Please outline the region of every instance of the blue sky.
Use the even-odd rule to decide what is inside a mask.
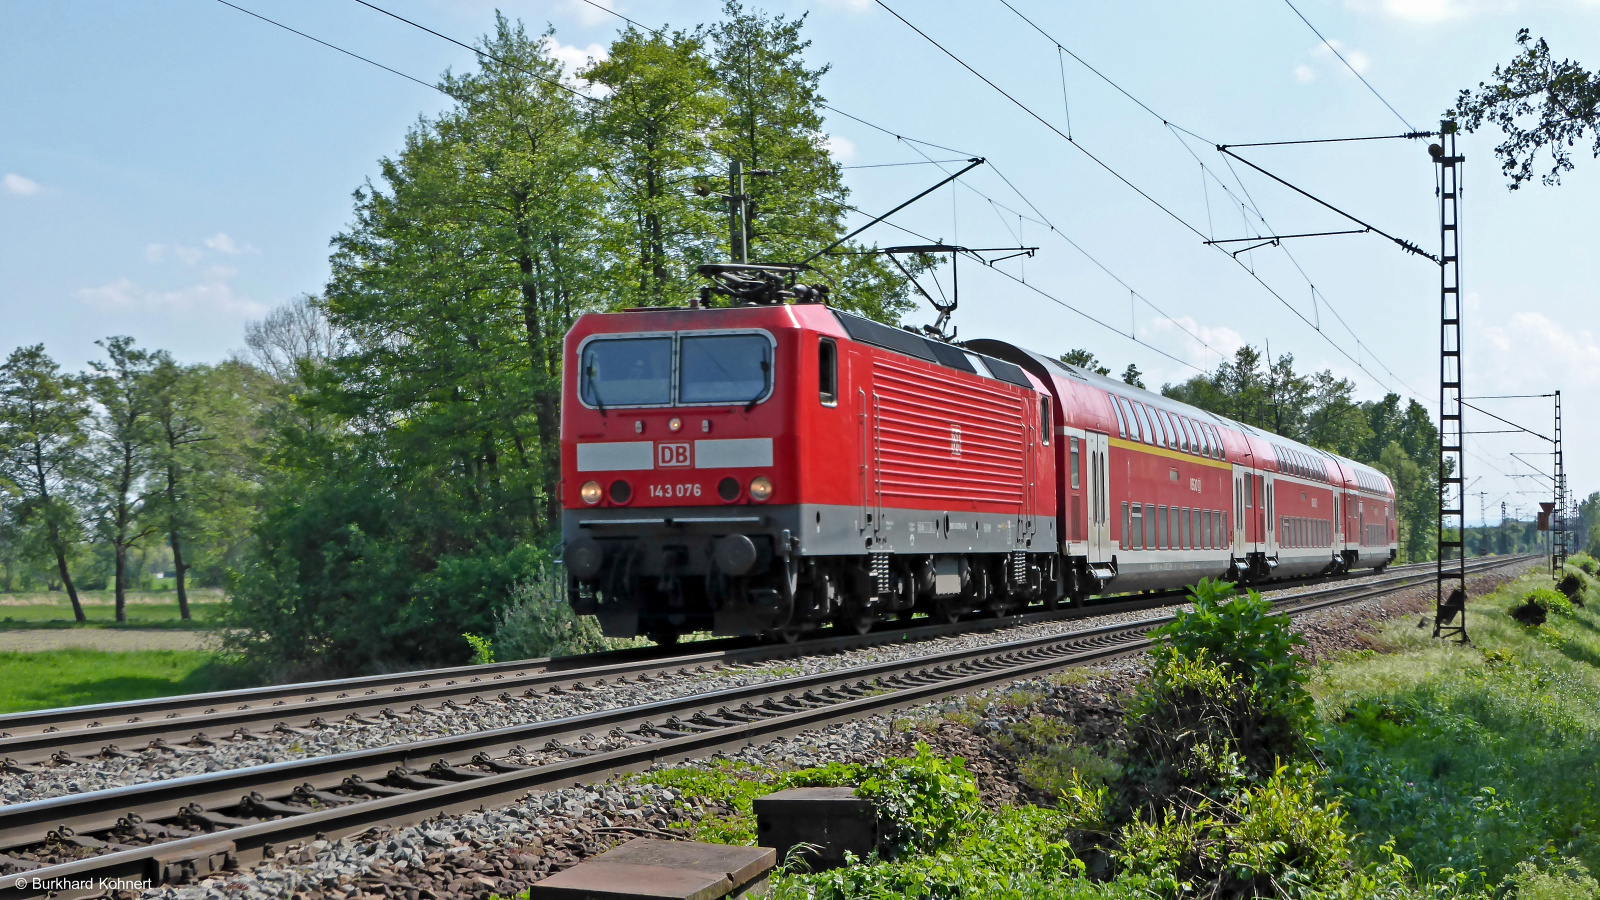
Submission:
[[[1238,266],[1180,222],[1219,238],[1243,236],[1253,225],[1224,190],[1254,206],[1281,233],[1340,230],[1348,224],[1220,156],[1211,144],[1396,133],[1407,128],[1344,67],[1282,0],[1214,4],[1011,1],[1014,7],[1157,113],[1142,110],[995,0],[885,0],[897,11],[1038,114],[1077,142],[1172,212],[1170,216],[926,42],[871,0],[770,1],[763,8],[791,15],[809,11],[810,60],[832,64],[823,86],[832,104],[894,133],[961,151],[921,147],[937,161],[978,154],[993,163],[894,218],[904,228],[969,245],[1040,244],[1039,257],[992,272],[963,268],[960,335],[1008,338],[1052,353],[1087,347],[1118,371],[1134,361],[1152,385],[1189,376],[1245,342],[1354,378],[1364,399],[1390,388],[1432,404],[1437,390],[1437,268],[1370,234],[1312,239],[1242,255]],[[83,367],[105,335],[126,334],[190,360],[217,360],[242,346],[242,325],[295,295],[321,289],[330,238],[350,221],[351,195],[419,119],[441,109],[442,95],[207,0],[6,0],[0,13],[0,352],[40,341],[67,367]],[[1600,346],[1591,323],[1597,304],[1593,211],[1600,202],[1600,167],[1580,148],[1580,168],[1558,188],[1505,189],[1487,133],[1468,137],[1463,241],[1469,394],[1564,392],[1571,483],[1581,494],[1600,486],[1600,464],[1584,451],[1599,437]],[[1585,0],[1296,0],[1296,5],[1415,128],[1430,129],[1461,87],[1474,85],[1513,53],[1519,26],[1550,38],[1554,53],[1600,67],[1600,2]],[[1239,152],[1392,233],[1437,249],[1433,170],[1422,142],[1390,141]],[[473,65],[471,53],[346,0],[239,0],[239,4],[421,79]],[[488,30],[496,7],[537,31],[553,25],[560,55],[575,63],[604,50],[620,21],[581,0],[385,0],[378,4],[463,40]],[[1509,452],[1548,466],[1538,439],[1485,434],[1472,439],[1472,503],[1531,508],[1543,483],[1506,474],[1532,471]],[[853,167],[920,161],[915,145],[837,115],[826,126],[842,162]],[[850,169],[846,176],[862,209],[884,210],[942,176],[934,165]],[[689,26],[717,18],[715,0],[611,0],[607,5],[652,25]],[[1549,400],[1494,402],[1492,410],[1548,434]],[[914,239],[887,227],[874,233],[884,244]],[[1033,289],[1109,323],[1102,328]]]

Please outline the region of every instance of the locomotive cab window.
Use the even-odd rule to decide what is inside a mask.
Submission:
[[[592,407],[669,405],[671,401],[673,340],[670,336],[596,339],[585,344],[581,356],[580,395],[584,403]]]
[[[1039,400],[1041,442],[1046,445],[1051,444],[1051,434],[1052,428],[1050,412],[1050,401],[1048,397],[1040,395]]]
[[[1069,439],[1070,453],[1070,480],[1071,488],[1075,490],[1080,488],[1080,450],[1078,438],[1073,437]]]
[[[681,404],[757,403],[771,392],[773,346],[766,336],[758,334],[701,334],[682,336],[680,340],[679,385],[678,398]]]
[[[838,392],[837,346],[835,341],[825,338],[819,340],[818,359],[818,377],[820,402],[825,406],[832,407],[837,405]]]

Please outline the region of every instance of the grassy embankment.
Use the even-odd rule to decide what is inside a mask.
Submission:
[[[213,629],[225,605],[220,590],[191,591],[191,621],[182,620],[172,592],[130,592],[126,623],[116,623],[114,604],[109,592],[80,593],[88,623],[75,622],[70,604],[62,594],[0,594],[0,647],[24,645],[46,649],[0,649],[0,713],[145,698],[211,690],[227,684],[209,649],[141,649],[111,650],[74,647],[50,649],[68,640],[103,638],[106,646],[138,645],[138,632],[170,633]],[[17,632],[69,632],[73,635],[32,634],[25,637]],[[103,635],[84,635],[84,630],[111,632]]]
[[[1530,575],[1472,603],[1473,647],[1441,646],[1408,620],[1390,623],[1369,650],[1301,671],[1310,695],[1283,682],[1272,660],[1283,659],[1267,619],[1241,628],[1223,614],[1193,625],[1129,705],[1127,740],[1120,747],[1085,745],[1071,728],[1033,712],[989,739],[996,748],[1031,747],[1014,760],[1032,786],[1052,785],[1055,802],[990,808],[975,804],[962,767],[926,758],[868,772],[847,767],[783,773],[740,765],[660,771],[645,778],[673,785],[724,812],[700,817],[697,838],[750,843],[749,798],[793,783],[852,783],[876,775],[881,821],[919,839],[895,848],[893,861],[870,860],[823,875],[787,875],[776,885],[778,898],[981,898],[1243,897],[1546,900],[1600,900],[1600,886],[1587,872],[1600,870],[1600,610],[1600,594],[1586,584],[1577,609],[1555,600],[1543,626],[1518,625],[1507,612],[1549,579]],[[1261,766],[1257,734],[1261,725],[1300,728],[1312,742]]]

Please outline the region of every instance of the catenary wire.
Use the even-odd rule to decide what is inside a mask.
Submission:
[[[873,1],[952,60],[1064,140],[1192,233],[1204,239],[1206,235],[1193,225],[1129,180],[1119,172],[992,81],[890,7],[882,0]],[[1291,312],[1319,334],[1337,351],[1386,390],[1391,389],[1363,364],[1335,342],[1303,313],[1243,262],[1230,255],[1231,259]],[[1141,102],[1142,108],[1150,109]],[[1415,397],[1417,391],[1410,389]]]
[[[216,0],[221,4],[242,13],[312,41],[316,43],[406,79],[422,86],[449,96],[449,92],[440,87],[343,48],[322,40],[285,24],[224,0]]]
[[[1385,98],[1377,90],[1339,51],[1306,17],[1294,4],[1291,0],[1284,1],[1296,15],[1328,48],[1368,89],[1378,99],[1411,131],[1415,133],[1417,129]]]
[[[1009,0],[998,0],[1009,10],[1058,49],[1069,55],[1112,88],[1159,121],[1170,130],[1178,141],[1197,163],[1205,174],[1218,184],[1231,201],[1244,210],[1245,204],[1232,191],[1192,149],[1182,135],[1187,135],[1215,147],[1216,142],[1174,122],[1137,97],[1072,50],[1030,18],[1017,9]],[[1290,261],[1312,292],[1314,304],[1317,296],[1321,295],[1323,301],[1359,348],[1363,350],[1396,382],[1406,389],[1414,397],[1419,397],[1421,393],[1403,380],[1368,347],[1362,341],[1332,302],[1320,291],[1290,250],[1280,242],[1278,247]],[[1293,311],[1333,346],[1387,390],[1389,386],[1366,369],[1359,359],[1353,359],[1327,335],[1323,333],[1319,323],[1308,320],[1283,298],[1269,288],[1270,292]],[[1249,208],[1270,233],[1274,231],[1253,199],[1249,197]],[[1223,159],[1238,185],[1248,199],[1248,190],[1225,154]],[[1234,261],[1255,276],[1254,270],[1234,257]],[[1371,138],[1358,138],[1353,140],[1366,140]],[[1207,199],[1209,221],[1209,196]]]

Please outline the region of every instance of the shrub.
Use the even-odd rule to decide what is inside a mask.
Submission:
[[[1507,896],[1516,900],[1600,900],[1600,884],[1579,861],[1560,859],[1543,868],[1530,861],[1523,861],[1502,887]]]
[[[1592,577],[1600,576],[1600,561],[1586,553],[1577,553],[1568,558],[1568,563],[1578,568]]]
[[[465,633],[461,636],[467,641],[473,652],[472,663],[479,665],[485,665],[495,662],[495,654],[492,643],[489,639],[470,633]]]
[[[1580,606],[1584,605],[1584,598],[1591,585],[1589,578],[1579,571],[1568,570],[1557,583],[1556,589],[1574,604]]]
[[[492,635],[492,643],[499,658],[505,660],[529,659],[580,654],[636,644],[640,642],[604,638],[596,618],[575,615],[567,600],[565,570],[556,567],[542,571],[539,575],[520,584],[513,592],[511,602],[497,615]]]
[[[1526,626],[1534,627],[1544,624],[1550,614],[1554,614],[1569,617],[1573,616],[1573,605],[1561,592],[1547,588],[1535,588],[1524,595],[1522,603],[1510,609],[1509,613],[1513,619]]]
[[[1254,592],[1238,597],[1232,584],[1205,579],[1193,589],[1193,611],[1179,613],[1174,622],[1153,632],[1152,669],[1128,706],[1127,760],[1118,784],[1118,820],[1144,815],[1154,822],[1171,804],[1224,794],[1243,780],[1271,776],[1281,761],[1299,757],[1309,749],[1307,730],[1314,709],[1292,649],[1305,642],[1289,628],[1288,616],[1271,614],[1271,604]]]
[[[1280,768],[1259,785],[1242,787],[1224,803],[1208,803],[1191,810],[1168,808],[1158,820],[1132,822],[1123,830],[1116,856],[1124,873],[1148,878],[1158,896],[1271,897],[1318,897],[1345,880],[1351,855],[1348,838],[1343,829],[1344,815],[1336,803],[1327,803],[1319,796],[1311,770]]]

